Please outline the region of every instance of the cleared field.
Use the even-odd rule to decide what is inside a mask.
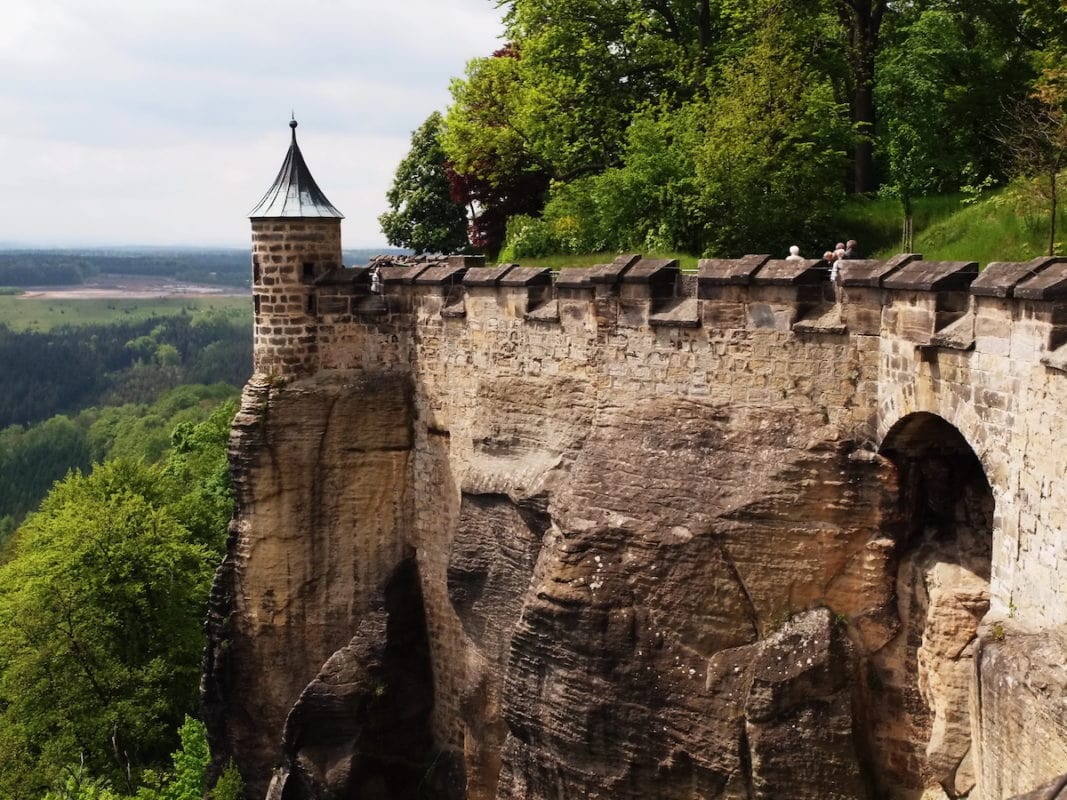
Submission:
[[[19,296],[0,296],[0,322],[15,330],[46,331],[59,326],[68,325],[104,324],[122,321],[134,321],[151,317],[195,313],[213,309],[223,310],[235,316],[247,315],[251,323],[251,296],[240,297],[230,296],[131,298],[59,298],[55,296],[40,298]]]

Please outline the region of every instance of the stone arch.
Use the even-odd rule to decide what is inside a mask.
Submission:
[[[867,700],[872,724],[872,750],[879,781],[891,797],[899,798],[974,796],[976,769],[972,761],[971,687],[978,624],[989,609],[994,497],[981,460],[960,430],[936,414],[921,411],[907,415],[888,428],[879,452],[894,466],[898,510],[887,532],[894,541],[896,615],[894,636],[868,660]],[[923,794],[940,787],[941,795]]]

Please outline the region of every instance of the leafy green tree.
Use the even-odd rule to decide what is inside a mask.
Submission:
[[[467,244],[467,222],[465,205],[453,199],[446,171],[446,155],[439,141],[443,121],[440,113],[434,112],[412,135],[410,152],[400,163],[387,197],[391,210],[380,216],[379,221],[389,243],[396,246],[409,247],[418,253],[429,252],[452,253],[463,249]]]
[[[187,715],[179,730],[180,748],[172,754],[172,768],[168,773],[146,772],[142,779],[145,784],[136,793],[134,800],[203,800],[206,788],[206,772],[210,759],[204,724]]]
[[[812,249],[826,240],[829,215],[843,198],[842,180],[851,131],[844,106],[836,101],[830,80],[807,61],[805,43],[810,33],[803,18],[774,3],[767,5],[764,25],[751,48],[734,64],[724,68],[719,90],[710,105],[706,143],[698,155],[697,174],[708,224],[708,250],[721,254],[740,254],[758,247],[761,252],[783,250],[793,242]]]
[[[59,777],[63,766],[81,759],[93,773],[130,789],[139,768],[158,763],[167,754],[176,724],[195,704],[202,642],[201,622],[217,552],[194,540],[167,505],[181,492],[160,468],[114,461],[96,468],[89,476],[74,475],[56,486],[37,512],[18,531],[14,555],[0,571],[0,793],[16,797],[42,791]]]
[[[465,78],[454,80],[451,86],[453,101],[447,112],[441,142],[449,161],[449,177],[454,197],[461,198],[470,210],[470,241],[474,247],[494,257],[501,246],[508,216],[540,212],[549,181],[549,166],[536,158],[521,127],[522,89],[519,70],[520,52],[511,46],[499,50],[490,57],[472,60],[468,65]]]
[[[121,796],[114,792],[110,782],[106,779],[92,776],[83,763],[65,770],[67,773],[61,782],[50,790],[43,796],[43,800],[122,800]]]
[[[912,200],[927,194],[959,190],[964,183],[974,180],[1003,178],[1005,155],[992,122],[1003,113],[1003,105],[1025,85],[1024,63],[1000,31],[972,14],[933,8],[904,14],[891,29],[878,64],[876,97],[883,114],[879,126],[879,149],[886,177],[885,192],[900,198],[904,215],[904,249],[910,249]]]
[[[576,253],[631,249],[647,251],[686,250],[697,252],[702,248],[703,220],[698,208],[699,194],[695,176],[695,155],[703,139],[705,108],[694,102],[679,111],[662,113],[650,110],[638,116],[630,127],[622,165],[597,174],[554,185],[541,219],[515,216],[510,224],[506,251],[501,255],[505,260],[551,253]]]

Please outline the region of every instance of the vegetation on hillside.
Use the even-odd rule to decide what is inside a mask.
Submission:
[[[87,408],[72,416],[58,415],[32,426],[13,425],[0,430],[0,536],[0,546],[27,514],[36,508],[51,486],[70,472],[88,470],[92,464],[111,459],[123,459],[154,464],[166,457],[172,447],[175,428],[202,423],[220,403],[237,398],[238,390],[231,385],[219,383],[212,385],[185,385],[166,392],[153,403]]]
[[[404,217],[405,227],[385,227],[393,244],[446,250],[451,241],[414,241],[423,208],[453,220],[466,214],[469,246],[501,259],[620,250],[673,251],[722,256],[754,252],[784,253],[790,243],[816,254],[851,232],[846,226],[855,216],[851,197],[884,198],[893,210],[897,240],[922,227],[924,198],[993,189],[1013,179],[1044,207],[1048,229],[1039,253],[1058,246],[1051,212],[1067,150],[1066,23],[1060,0],[917,0],[902,4],[882,0],[761,0],[745,4],[694,0],[503,0],[507,45],[470,63],[464,76],[452,82],[452,101],[440,126],[433,117],[419,132],[397,182],[409,193],[390,192],[391,218]],[[426,166],[420,173],[409,170],[413,160]]]
[[[149,402],[165,390],[187,383],[225,382],[240,387],[251,373],[251,310],[235,314],[217,310],[101,325],[59,327],[47,332],[15,331],[0,323],[0,364],[4,364],[7,380],[4,393],[0,393],[0,428],[39,421],[61,413],[71,413],[92,405],[116,405]]]
[[[183,717],[195,712],[203,641],[202,626],[211,578],[224,548],[226,526],[233,507],[225,448],[236,402],[233,398],[217,406],[205,420],[179,422],[170,434],[170,448],[163,458],[150,464],[151,451],[137,450],[134,436],[124,457],[71,473],[53,487],[38,509],[17,530],[0,567],[0,793],[7,797],[110,797],[117,793],[144,799],[201,797],[203,790],[203,762],[198,768],[197,788],[182,785],[180,758],[168,769]],[[122,424],[103,435],[115,449]],[[157,405],[160,410],[185,402],[174,395]],[[183,727],[182,759],[194,744]]]

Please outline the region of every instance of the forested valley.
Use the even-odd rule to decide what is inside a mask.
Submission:
[[[1067,14],[1060,0],[752,0],[504,0],[505,42],[451,82],[451,103],[443,114],[433,113],[413,136],[411,151],[399,167],[380,224],[391,242],[421,251],[477,250],[502,260],[625,250],[730,256],[751,252],[785,255],[790,244],[814,258],[846,235],[860,233],[860,249],[913,248],[916,207],[929,197],[949,196],[963,204],[995,199],[1000,216],[1025,218],[1028,257],[1062,251],[1061,173],[1067,166]],[[892,216],[891,228],[866,226],[864,216]]]
[[[64,325],[46,330],[16,330],[0,323],[0,360],[4,377],[0,414],[0,796],[13,798],[195,800],[209,791],[220,800],[239,796],[242,784],[235,770],[224,771],[208,786],[209,753],[203,726],[196,718],[205,615],[211,580],[223,553],[232,506],[226,446],[240,388],[251,372],[251,310],[202,309],[192,300],[178,313],[130,321],[117,311],[108,323]]]
[[[177,250],[128,247],[69,250],[35,249],[0,250],[0,287],[76,285],[104,276],[147,276],[202,283],[246,287],[250,286],[249,253],[242,249],[209,249],[187,248]],[[344,256],[347,264],[361,264],[381,251],[358,249],[345,251]]]

